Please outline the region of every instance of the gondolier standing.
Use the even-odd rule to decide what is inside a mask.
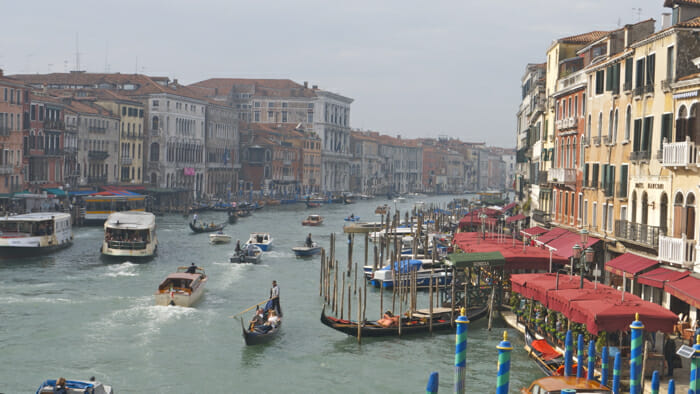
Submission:
[[[275,279],[272,282],[272,287],[270,291],[270,300],[272,300],[272,309],[276,310],[278,314],[281,318],[282,314],[280,303],[279,300],[279,288]]]

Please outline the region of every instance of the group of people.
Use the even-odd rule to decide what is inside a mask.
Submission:
[[[110,241],[129,242],[145,242],[147,237],[142,231],[135,231],[117,230],[112,231],[107,231],[105,234],[105,239],[108,243]]]
[[[259,307],[256,310],[255,315],[251,321],[249,330],[257,330],[263,332],[267,332],[278,325],[282,316],[281,305],[280,307],[279,296],[280,292],[276,280],[272,280],[272,287],[270,290],[270,299],[266,302],[269,306],[266,320],[265,315],[265,310]]]
[[[245,255],[250,256],[254,256],[256,252],[257,249],[259,249],[256,245],[251,242],[247,243],[242,247],[240,241],[241,240],[237,240],[235,250],[235,255],[238,256]]]

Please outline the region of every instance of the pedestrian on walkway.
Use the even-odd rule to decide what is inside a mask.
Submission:
[[[676,349],[675,342],[668,334],[664,334],[665,340],[663,350],[664,359],[666,360],[668,370],[667,377],[672,379],[673,375],[674,363],[674,358],[676,353]]]

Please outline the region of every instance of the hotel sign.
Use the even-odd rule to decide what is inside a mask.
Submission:
[[[694,90],[696,91],[691,91],[679,93],[677,93],[673,95],[673,99],[677,100],[678,99],[682,99],[698,97],[698,96],[700,92],[699,90]]]
[[[664,189],[664,184],[660,183],[647,183],[646,188],[649,189]],[[644,183],[642,182],[637,182],[639,183],[635,183],[635,188],[640,189],[644,188]]]

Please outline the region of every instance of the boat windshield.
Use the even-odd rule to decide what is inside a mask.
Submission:
[[[105,240],[109,245],[110,248],[115,249],[145,249],[146,245],[149,241],[149,230],[115,229],[109,228],[105,230]]]
[[[4,221],[0,222],[0,233],[7,235],[38,236],[53,234],[53,224],[51,220],[46,220],[44,221]]]

